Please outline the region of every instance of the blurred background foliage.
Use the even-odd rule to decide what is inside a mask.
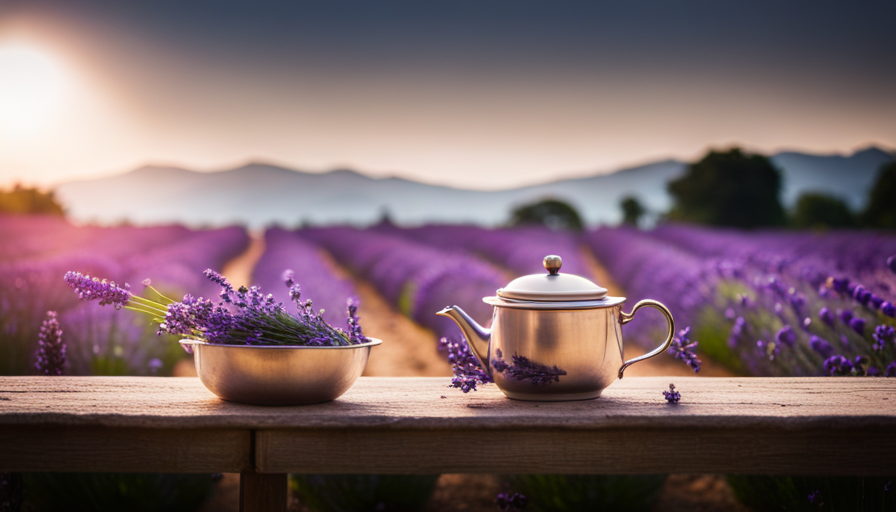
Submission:
[[[36,188],[30,187],[26,187],[16,184],[9,190],[0,190],[0,214],[23,214],[64,215],[64,211],[61,205],[56,200],[52,191],[42,191]]]

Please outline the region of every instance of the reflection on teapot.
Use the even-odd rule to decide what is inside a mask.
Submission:
[[[453,319],[461,329],[479,363],[505,395],[512,399],[541,401],[585,400],[596,398],[632,364],[656,356],[668,348],[673,339],[674,321],[668,309],[659,302],[648,300],[639,301],[628,314],[621,311],[626,298],[607,296],[607,290],[584,278],[559,272],[562,262],[560,256],[550,255],[543,260],[548,273],[519,277],[497,292],[497,296],[483,298],[484,302],[494,306],[491,330],[482,327],[457,306],[452,306],[436,313]],[[624,362],[621,326],[631,321],[638,309],[649,306],[660,310],[667,320],[669,329],[665,340],[657,349],[639,357]]]

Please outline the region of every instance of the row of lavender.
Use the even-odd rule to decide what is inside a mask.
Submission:
[[[151,374],[169,369],[178,355],[174,344],[157,338],[153,327],[135,315],[118,315],[112,310],[78,302],[61,279],[67,270],[76,270],[122,282],[139,283],[149,276],[158,288],[175,296],[188,291],[198,295],[215,293],[215,286],[204,279],[202,272],[206,267],[219,268],[247,247],[248,237],[242,228],[192,231],[180,226],[144,228],[126,227],[77,227],[57,218],[29,217],[0,217],[0,237],[7,241],[0,253],[0,347],[0,374],[31,374],[39,327],[48,310],[57,310],[68,348],[69,372],[76,374]]]
[[[480,301],[483,296],[490,295],[506,281],[502,270],[471,254],[458,250],[447,250],[414,241],[398,233],[373,229],[367,230],[340,227],[301,230],[300,236],[317,244],[328,251],[339,263],[374,285],[382,295],[406,315],[442,336],[454,336],[459,333],[453,323],[433,313],[454,303],[470,305],[470,314],[480,322],[487,323],[491,317],[491,308]]]
[[[791,375],[896,374],[896,306],[896,270],[887,267],[888,257],[896,254],[896,237],[864,232],[839,232],[824,234],[805,232],[763,232],[747,233],[668,224],[648,233],[626,228],[601,228],[587,238],[593,251],[631,296],[651,296],[671,306],[680,322],[691,325],[704,353],[738,371],[753,375]]]

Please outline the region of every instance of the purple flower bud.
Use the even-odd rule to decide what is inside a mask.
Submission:
[[[844,324],[849,325],[849,324],[853,317],[853,315],[852,311],[848,310],[843,310],[839,312],[839,315],[841,319]]]
[[[835,318],[832,312],[826,307],[822,307],[819,311],[818,315],[822,322],[832,328],[834,327],[834,320]]]
[[[871,296],[871,292],[870,292],[862,286],[858,285],[854,290],[852,294],[853,298],[858,302],[864,306],[867,306],[870,300]]]
[[[38,348],[35,355],[35,366],[41,374],[54,376],[63,375],[66,361],[66,346],[62,339],[62,331],[55,311],[47,311],[47,317],[42,323],[38,337]]]
[[[64,280],[68,286],[74,290],[78,295],[79,299],[86,300],[99,300],[100,305],[112,304],[117,308],[125,306],[129,303],[131,295],[129,290],[130,286],[126,283],[122,286],[118,286],[114,281],[100,280],[78,272],[68,271],[64,276]]]
[[[784,344],[788,346],[793,346],[796,340],[796,334],[789,325],[785,325],[782,329],[780,329],[776,335],[776,341],[780,344]]]
[[[896,306],[889,302],[886,301],[881,304],[880,309],[881,313],[887,316],[892,317],[896,317]]]
[[[881,324],[876,327],[872,336],[875,342],[871,347],[876,351],[880,351],[884,349],[888,343],[893,343],[896,339],[896,329],[886,324]]]
[[[893,361],[887,366],[885,376],[888,377],[896,377],[896,361]]]
[[[886,264],[887,262],[887,267],[894,273],[896,273],[896,255],[893,255],[888,258]]]
[[[866,325],[866,321],[862,318],[858,317],[855,317],[850,320],[849,325],[856,333],[863,336]]]
[[[846,292],[849,285],[849,279],[845,278],[831,278],[831,284],[834,290],[841,294]]]
[[[870,297],[870,303],[873,308],[878,309],[880,308],[883,302],[882,298],[872,293]]]
[[[824,372],[832,376],[837,376],[850,375],[853,369],[852,363],[845,357],[841,355],[835,355],[828,358],[824,363]]]
[[[813,335],[810,339],[810,345],[813,350],[818,353],[823,357],[827,358],[831,356],[833,349],[829,343],[825,340],[817,336]]]

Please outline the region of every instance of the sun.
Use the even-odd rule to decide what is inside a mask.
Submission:
[[[0,131],[10,134],[24,134],[33,132],[51,122],[54,114],[59,110],[65,83],[64,73],[59,63],[49,55],[36,48],[22,45],[0,44]]]

